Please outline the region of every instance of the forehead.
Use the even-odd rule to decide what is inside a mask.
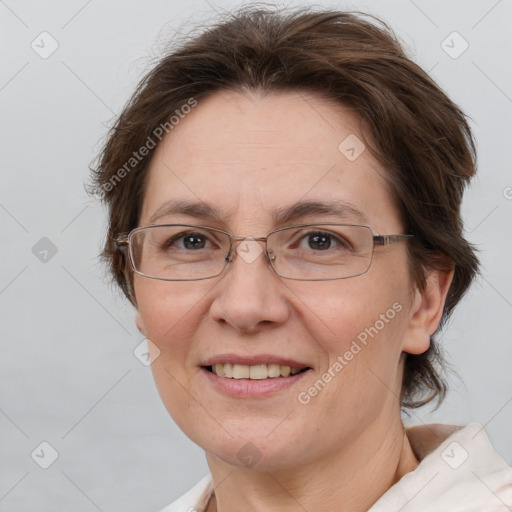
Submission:
[[[363,145],[364,136],[358,117],[343,107],[314,94],[302,92],[271,93],[263,96],[252,93],[225,91],[204,99],[174,127],[158,146],[150,165],[140,224],[145,225],[166,202],[180,200],[203,202],[213,205],[220,214],[219,222],[269,226],[275,216],[276,210],[300,201],[308,200],[335,203],[349,203],[369,218],[379,222],[398,222],[384,178],[386,172]]]

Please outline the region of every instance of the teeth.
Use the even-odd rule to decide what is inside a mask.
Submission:
[[[231,378],[233,378],[233,365],[231,364],[226,364],[222,365],[216,365],[216,367],[219,366],[223,367],[224,377]]]
[[[299,368],[290,368],[292,367],[276,364],[263,364],[251,366],[247,365],[235,364],[225,363],[227,364],[215,364],[212,368],[213,373],[221,377],[239,379],[263,380],[269,378],[286,377],[297,374],[302,370]]]
[[[246,365],[233,364],[233,378],[236,379],[249,378],[250,376],[250,367]]]
[[[279,377],[280,377],[281,374],[280,365],[276,364],[271,364],[267,366],[268,377],[272,378]]]
[[[224,367],[225,366],[221,364],[217,364],[212,368],[217,375],[223,377],[225,376]]]
[[[250,366],[249,369],[249,378],[252,379],[260,380],[265,379],[268,377],[267,365],[261,364],[263,365]]]

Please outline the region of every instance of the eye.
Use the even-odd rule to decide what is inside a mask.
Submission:
[[[351,246],[347,240],[341,236],[327,231],[313,231],[302,236],[299,244],[299,248],[306,249],[311,249],[317,251],[325,251],[332,248],[345,249],[350,250]]]
[[[162,248],[165,249],[175,246],[179,249],[194,250],[198,250],[208,248],[207,244],[211,242],[207,236],[203,233],[199,232],[189,232],[185,233],[181,233],[170,238],[164,243]]]

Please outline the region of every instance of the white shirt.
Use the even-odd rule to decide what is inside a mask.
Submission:
[[[406,474],[394,485],[370,508],[367,512],[512,512],[512,468],[495,451],[481,425],[474,423],[464,427],[454,427],[446,425],[426,425],[407,428],[406,431],[412,448],[421,463],[415,470]],[[160,512],[204,512],[213,492],[213,484],[211,475],[207,475],[189,491],[176,501]]]

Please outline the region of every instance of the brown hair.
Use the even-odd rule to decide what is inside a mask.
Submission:
[[[478,272],[478,261],[473,247],[464,239],[460,208],[464,189],[476,170],[476,153],[472,134],[464,114],[420,67],[408,58],[393,32],[384,22],[367,14],[356,12],[318,11],[307,8],[279,10],[248,7],[234,12],[174,48],[144,77],[112,128],[93,169],[91,189],[100,193],[109,210],[109,227],[102,257],[108,264],[111,275],[131,302],[136,305],[132,292],[133,274],[114,241],[116,236],[137,227],[151,153],[135,161],[132,156],[142,147],[158,144],[155,134],[172,129],[171,118],[183,111],[185,105],[221,90],[248,90],[265,92],[295,90],[315,92],[353,110],[362,122],[371,139],[364,144],[385,167],[390,190],[407,232],[416,236],[408,245],[410,273],[414,283],[421,289],[425,283],[426,270],[455,267],[440,326],[444,324]],[[401,402],[404,408],[419,407],[437,397],[440,404],[446,392],[446,385],[439,372],[444,363],[433,335],[430,348],[422,355],[406,355]]]

